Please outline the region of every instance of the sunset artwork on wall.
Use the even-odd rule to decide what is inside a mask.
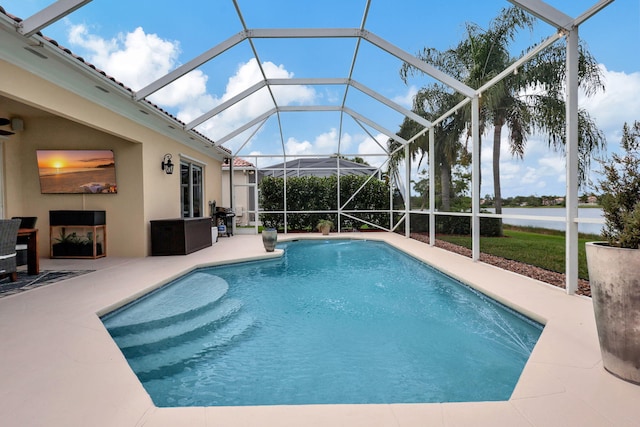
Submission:
[[[46,194],[112,194],[117,192],[114,154],[112,150],[36,150],[40,181],[41,193]]]

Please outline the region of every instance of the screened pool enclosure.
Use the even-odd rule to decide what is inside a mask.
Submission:
[[[238,29],[212,45],[201,27],[193,30],[203,34],[196,52],[186,48],[191,58],[145,86],[127,92],[114,81],[104,79],[110,90],[124,92],[134,106],[151,104],[159,93],[177,89],[190,90],[181,85],[191,73],[203,73],[225,79],[218,70],[230,70],[238,65],[229,61],[229,52],[242,51],[250,60],[246,63],[254,67],[259,78],[217,97],[213,108],[182,121],[163,113],[171,128],[185,133],[184,142],[199,150],[232,159],[240,157],[253,164],[256,176],[267,176],[269,170],[285,178],[281,208],[269,211],[258,205],[249,215],[280,214],[286,226],[289,217],[303,213],[290,209],[287,199],[287,179],[294,168],[291,161],[324,159],[323,169],[336,179],[336,195],[331,209],[314,210],[310,213],[335,216],[339,232],[346,218],[352,223],[410,235],[413,215],[427,218],[431,244],[435,242],[436,218],[443,215],[468,217],[471,224],[472,258],[478,261],[480,254],[480,218],[506,218],[507,216],[481,212],[481,111],[483,94],[555,43],[566,43],[566,145],[566,282],[568,294],[577,290],[578,222],[588,221],[578,217],[579,146],[578,141],[578,34],[580,25],[614,0],[601,0],[572,16],[541,0],[514,0],[492,2],[501,8],[515,6],[538,18],[545,34],[541,41],[480,87],[471,87],[410,53],[429,43],[428,24],[424,27],[425,39],[412,46],[400,47],[392,41],[394,32],[410,31],[389,13],[389,26],[369,26],[370,18],[384,7],[373,1],[348,2],[343,10],[326,11],[327,25],[304,28],[305,14],[293,15],[283,7],[283,22],[262,23],[259,7],[269,7],[269,2],[259,5],[239,0],[229,0],[211,19],[213,28],[217,21],[233,19]],[[449,212],[436,210],[436,148],[435,128],[463,110],[470,111],[468,135],[471,209],[465,212]],[[363,70],[380,69],[379,74],[398,76],[404,63],[416,71],[415,85],[422,87],[436,84],[462,96],[457,105],[432,120],[425,119],[388,91],[385,83],[369,77]],[[60,0],[21,21],[16,28],[17,32],[37,45],[49,26],[89,4],[91,0]],[[384,209],[353,208],[354,201],[367,185],[375,180],[389,187]],[[327,69],[316,67],[316,74],[297,77],[282,68],[279,54],[290,55],[298,61],[318,61],[332,66]],[[322,150],[310,153],[308,136],[295,134],[301,123],[312,123],[320,120],[328,122],[331,130],[314,141]],[[412,188],[417,179],[419,161],[429,185],[425,206],[411,206]],[[243,184],[234,182],[234,163],[230,161],[230,190],[233,209],[236,188],[243,186],[254,192],[254,199],[258,200],[258,182]],[[412,158],[411,144],[425,136],[429,142],[425,159]],[[345,195],[341,190],[342,181],[355,174],[362,175],[367,178]],[[405,118],[412,121],[414,130],[410,136],[401,137],[397,130]],[[351,169],[340,161],[364,158],[368,166]],[[398,16],[413,13],[408,5],[395,5]],[[385,214],[385,222],[369,221],[364,214]],[[224,124],[241,110],[243,119],[230,126]],[[366,137],[357,145],[350,137],[357,131]],[[458,20],[475,18],[458,9]],[[292,40],[307,42],[306,48],[293,47]],[[439,5],[429,4],[430,11],[437,17]],[[305,93],[323,94],[305,102]],[[399,157],[396,167],[390,173],[389,162]],[[257,145],[267,135],[273,144]],[[354,7],[360,11],[354,19]],[[87,66],[86,73],[96,73]]]

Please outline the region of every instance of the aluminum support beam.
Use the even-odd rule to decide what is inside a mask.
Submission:
[[[480,212],[480,171],[481,165],[480,140],[479,119],[480,115],[479,108],[479,97],[475,96],[472,100],[472,164],[472,260],[477,262],[480,258],[480,217],[478,216]]]
[[[139,101],[147,97],[198,67],[229,49],[243,41],[247,38],[246,32],[240,32],[181,66],[159,79],[153,82],[144,88],[136,92],[134,96],[135,101]]]
[[[410,218],[411,204],[411,162],[410,147],[408,143],[403,147],[405,147],[405,184],[406,188],[405,207],[405,237],[410,238],[410,234],[411,232],[410,228],[411,224]],[[393,220],[393,215],[391,215],[391,220]],[[391,209],[393,209],[393,205],[391,205]]]
[[[365,127],[360,121],[356,120],[355,121],[366,134],[370,137],[372,141],[374,141],[387,156],[391,156],[390,155],[388,148],[382,144],[376,139],[374,135],[371,134],[370,130]]]
[[[375,172],[368,176],[364,183],[361,184],[361,185],[342,206],[338,207],[340,211],[345,209],[349,202],[351,202],[355,197],[368,183],[370,181],[375,177],[378,176],[383,167],[386,166],[389,161],[389,157],[387,157],[387,159],[379,166]]]
[[[307,78],[297,79],[294,78],[290,79],[268,79],[266,84],[273,85],[349,85],[382,103],[392,109],[426,127],[432,126],[430,122],[420,116],[396,103],[388,98],[360,83],[354,80],[343,78]]]
[[[558,29],[562,29],[569,31],[573,25],[573,18],[567,15],[550,5],[540,0],[507,0],[515,5],[527,11],[547,23]]]
[[[567,89],[566,100],[566,220],[565,252],[566,292],[570,294],[576,293],[578,282],[578,224],[576,220],[578,213],[578,160],[579,156],[578,149],[578,67],[579,63],[578,42],[578,27],[574,27],[567,36],[566,69],[566,85]]]
[[[237,149],[235,153],[231,153],[235,156],[237,156],[240,151],[244,148],[264,125],[268,119],[269,118],[265,119],[264,120],[260,125],[256,126],[252,133],[247,137],[242,145]]]
[[[349,84],[349,79],[345,78],[278,78],[274,79],[267,79],[267,84],[274,85],[345,85]]]
[[[43,9],[18,24],[17,31],[25,37],[30,37],[39,31],[64,17],[81,7],[91,2],[93,0],[59,0]]]
[[[266,81],[260,81],[252,86],[217,106],[208,112],[193,120],[185,126],[185,130],[190,130],[196,127],[237,103],[266,86]]]
[[[466,96],[470,97],[474,95],[474,90],[462,83],[423,61],[395,46],[383,39],[365,30],[350,28],[308,28],[296,29],[289,28],[285,29],[255,29],[247,30],[247,34],[249,38],[352,38],[359,37],[366,40],[375,46],[400,59],[408,63],[441,82]]]
[[[429,246],[435,246],[436,234],[435,207],[435,181],[436,183],[435,174],[435,130],[433,126],[429,130],[429,158],[428,156],[429,164]]]
[[[268,85],[350,85],[392,109],[426,127],[431,126],[431,123],[427,120],[356,81],[342,78],[307,78],[305,79],[268,79],[255,84],[246,90],[238,94],[187,124],[184,129],[190,130],[194,128],[235,104],[246,98],[260,89]],[[300,109],[295,111],[334,111],[330,110],[303,109],[304,107],[299,107]],[[293,111],[284,106],[278,108],[281,111]]]
[[[359,37],[360,33],[360,30],[355,28],[281,28],[279,29],[248,29],[247,34],[249,38],[352,38]]]
[[[215,144],[217,146],[219,146],[245,131],[255,125],[265,120],[277,112],[277,108],[273,108],[247,123],[234,131],[233,131],[222,138],[217,140]]]
[[[605,7],[612,3],[615,0],[601,0],[576,18],[574,21],[574,26],[578,26]]]
[[[554,43],[564,35],[559,32],[549,37],[530,51],[524,55],[496,76],[490,80],[478,89],[476,93],[481,93],[492,87],[507,76],[517,71],[518,68],[542,51]]]
[[[370,32],[366,31],[362,31],[360,36],[375,46],[411,65],[434,78],[449,87],[468,97],[474,97],[475,90],[423,61]]]
[[[235,199],[234,176],[234,165],[235,157],[231,156],[229,160],[229,191],[230,199],[229,197],[230,204],[229,208],[233,211],[235,206]],[[231,230],[226,230],[231,232],[232,236],[236,233],[235,224],[235,218],[231,222]],[[226,226],[226,220],[225,223]]]
[[[392,109],[400,113],[425,127],[430,127],[431,123],[427,120],[420,116],[389,99],[375,91],[357,82],[352,80],[350,84],[355,88],[362,92],[387,106]]]
[[[335,106],[329,105],[330,106],[322,105],[306,105],[308,106],[300,105],[292,105],[290,106],[281,106],[276,109],[280,112],[322,112],[341,111],[341,107],[336,105]]]
[[[336,175],[337,183],[337,189],[336,193],[338,210],[337,215],[337,230],[339,234],[341,231],[341,225],[340,227],[341,219],[342,208],[341,201],[341,176],[340,163],[340,159],[337,155],[335,159],[336,161],[336,165],[337,177]]]
[[[388,137],[393,139],[404,144],[408,144],[408,141],[407,141],[393,132],[383,127],[361,115],[357,113],[349,108],[344,108],[344,112],[352,117],[358,121],[364,122],[364,123],[382,133]]]

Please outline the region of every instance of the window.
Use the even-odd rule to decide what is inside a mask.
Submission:
[[[203,216],[203,167],[183,159],[180,163],[181,183],[181,193],[182,217],[199,217]]]

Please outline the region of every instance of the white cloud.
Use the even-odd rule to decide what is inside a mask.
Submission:
[[[411,85],[407,90],[407,91],[404,95],[400,95],[393,98],[393,101],[410,110],[413,106],[413,99],[418,91],[417,87],[415,85]]]
[[[609,70],[603,65],[599,65],[604,76],[605,91],[597,94],[590,98],[580,97],[579,102],[581,107],[587,109],[596,120],[598,125],[605,133],[608,139],[612,137],[621,135],[622,127],[624,122],[632,123],[634,120],[638,120],[638,113],[640,110],[640,72],[628,74]]]
[[[69,32],[69,39],[71,43],[84,49],[88,61],[134,90],[140,90],[150,83],[164,76],[179,65],[180,42],[164,40],[155,34],[148,34],[140,27],[129,33],[121,34],[109,40],[90,33],[85,25],[71,25]],[[181,120],[188,123],[211,109],[245,90],[263,78],[256,59],[252,59],[239,65],[235,74],[229,77],[224,93],[218,96],[207,93],[208,76],[200,70],[194,70],[150,96],[149,100],[165,108],[173,108],[177,117]],[[219,138],[247,123],[274,107],[271,97],[266,89],[261,89],[202,125],[197,130],[214,139]],[[278,105],[313,104],[317,96],[316,92],[312,87],[297,85],[285,85],[272,88]],[[285,69],[284,65],[277,65],[271,62],[264,62],[262,67],[267,78],[292,78],[293,74]]]
[[[146,34],[140,26],[132,32],[118,35],[109,41],[91,33],[85,25],[71,25],[69,32],[69,39],[71,43],[80,47],[87,52],[87,60],[119,81],[135,90],[140,90],[152,82],[165,75],[177,66],[178,58],[181,52],[179,42],[163,40],[155,34]],[[192,105],[198,105],[205,110],[213,106],[213,98],[206,93],[207,76],[199,70],[194,70],[151,96],[149,100],[164,107],[174,107],[187,110],[193,109]]]
[[[298,141],[292,137],[287,140],[285,144],[285,149],[287,154],[291,156],[302,155],[315,154],[313,149],[313,145],[308,141]]]
[[[221,138],[236,129],[273,109],[275,106],[267,88],[262,88],[201,125],[197,130],[208,135],[215,140]],[[186,121],[192,120],[217,105],[230,99],[262,80],[262,74],[255,57],[245,63],[239,64],[235,74],[229,78],[223,94],[218,98],[213,98],[213,106],[197,111],[190,112],[191,116]],[[308,104],[313,104],[317,95],[315,90],[309,86],[295,85],[284,85],[273,87],[274,95],[279,105]],[[294,74],[287,71],[282,65],[278,66],[270,62],[264,62],[262,66],[268,78],[292,78]],[[186,117],[185,110],[182,117]]]
[[[288,155],[298,155],[302,154],[309,155],[315,154],[322,155],[331,155],[338,152],[338,130],[332,127],[328,132],[321,133],[314,138],[313,142],[307,141],[300,141],[293,137],[289,138],[286,143],[286,151]],[[349,133],[343,133],[340,143],[341,152],[348,152],[354,138]]]
[[[315,138],[314,145],[320,152],[330,153],[334,153],[338,151],[338,134],[337,129],[333,128],[328,132],[322,133]]]
[[[358,145],[358,154],[368,163],[372,166],[379,167],[387,158],[383,156],[367,156],[367,154],[376,154],[383,153],[385,150],[381,147],[386,147],[387,140],[390,139],[385,135],[380,133],[375,136],[375,140],[368,136],[365,137]],[[414,169],[418,165],[413,165]]]
[[[566,174],[565,160],[563,156],[557,155],[559,156],[549,156],[540,158],[538,162],[544,175],[555,176],[562,176],[562,179],[558,180],[564,182],[564,178]]]
[[[522,176],[521,181],[522,184],[530,185],[534,185],[538,184],[542,182],[538,174],[538,170],[532,167],[526,167]]]

